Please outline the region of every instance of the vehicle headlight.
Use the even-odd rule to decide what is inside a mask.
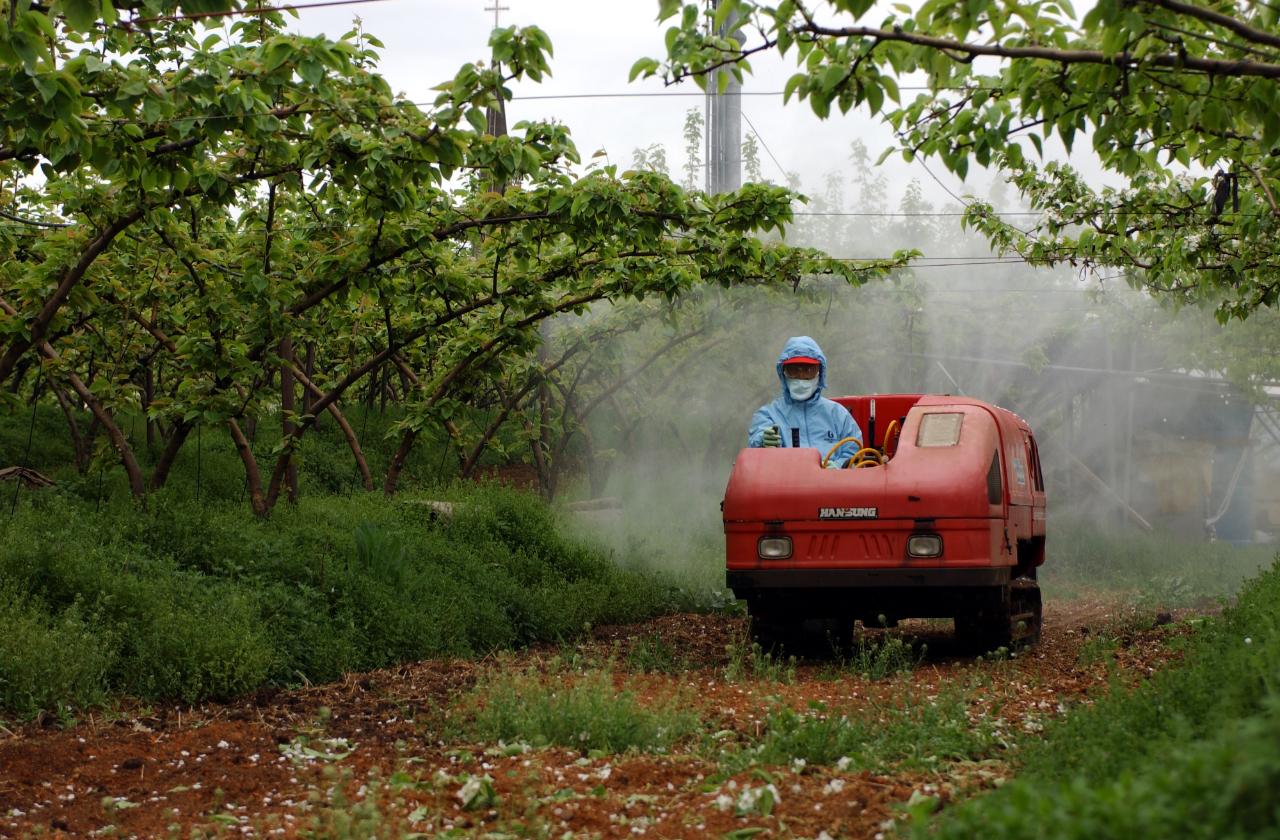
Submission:
[[[764,536],[758,540],[758,556],[763,559],[786,559],[791,557],[793,552],[792,539],[788,536]]]
[[[937,557],[942,555],[942,538],[935,534],[916,534],[909,537],[907,544],[907,554],[912,557]]]

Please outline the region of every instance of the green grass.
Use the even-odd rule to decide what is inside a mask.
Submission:
[[[979,831],[986,837],[1247,837],[1280,836],[1280,599],[1280,563],[1246,585],[1236,604],[1208,622],[1188,641],[1183,660],[1131,690],[1117,686],[1109,695],[1047,727],[1043,738],[1028,742],[1019,752],[1023,767],[1016,780],[1001,790],[953,809],[933,825],[918,826],[919,837],[968,837]]]
[[[701,720],[684,699],[675,696],[653,700],[642,705],[630,687],[615,688],[613,675],[607,668],[574,677],[563,673],[546,676],[536,672],[492,673],[455,706],[446,729],[451,738],[475,742],[520,742],[534,747],[563,746],[586,752],[666,752],[701,729]]]
[[[368,494],[303,498],[297,506],[282,504],[269,521],[257,521],[238,502],[196,502],[159,494],[144,512],[123,500],[97,507],[66,492],[23,493],[15,515],[0,527],[0,623],[8,630],[0,640],[0,713],[25,717],[44,709],[83,705],[111,695],[186,701],[234,697],[268,684],[285,685],[334,679],[346,671],[372,669],[407,660],[444,655],[468,656],[535,642],[571,639],[597,623],[627,623],[692,605],[684,593],[653,575],[619,569],[604,552],[564,535],[547,505],[529,494],[497,489],[457,488],[432,495],[456,501],[459,511],[451,521],[433,521],[424,505]]]

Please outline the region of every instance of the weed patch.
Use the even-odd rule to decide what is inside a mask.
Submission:
[[[805,713],[782,707],[770,711],[763,736],[756,744],[725,754],[722,764],[728,776],[753,765],[785,765],[796,762],[880,771],[892,768],[934,769],[954,761],[985,759],[1004,749],[1005,743],[994,723],[984,718],[971,719],[962,694],[954,693],[930,699],[915,700],[895,706],[846,715],[815,702]]]
[[[782,657],[766,651],[757,643],[750,642],[743,637],[732,641],[726,646],[727,662],[724,671],[725,679],[730,682],[744,682],[754,680],[784,684],[795,683],[797,659],[793,656]]]
[[[1077,657],[1078,663],[1083,666],[1089,666],[1101,663],[1113,661],[1116,652],[1121,641],[1115,636],[1110,634],[1093,635],[1082,645]]]
[[[635,640],[625,658],[625,665],[630,670],[646,673],[672,674],[682,672],[688,668],[688,661],[686,657],[677,653],[671,645],[659,636],[653,635],[646,635]]]
[[[560,676],[550,679],[535,672],[497,673],[482,682],[451,711],[446,729],[451,738],[481,742],[522,742],[537,747],[556,745],[591,752],[617,753],[631,751],[661,753],[700,730],[701,720],[679,697],[666,698],[646,707],[628,686],[616,691],[612,674],[604,669],[569,681]]]
[[[877,680],[896,674],[913,671],[923,659],[928,649],[924,644],[917,648],[901,637],[886,635],[874,640],[864,636],[857,637],[849,656],[842,659],[838,671],[854,673],[866,679]]]

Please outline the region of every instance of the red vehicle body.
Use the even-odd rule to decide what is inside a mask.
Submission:
[[[852,414],[875,450],[870,464],[856,469],[824,469],[822,452],[802,448],[744,449],[739,453],[729,479],[722,508],[727,550],[727,585],[747,604],[754,634],[762,644],[782,641],[816,622],[829,633],[844,637],[858,618],[868,626],[890,625],[905,617],[954,617],[958,635],[987,648],[1039,636],[1041,596],[1034,578],[1045,557],[1045,488],[1035,440],[1028,424],[1010,411],[967,397],[920,395],[872,395],[836,398]]]

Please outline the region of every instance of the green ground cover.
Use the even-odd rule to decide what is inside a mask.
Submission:
[[[1133,689],[1118,686],[1090,707],[1074,710],[1018,752],[1023,765],[1015,780],[998,791],[947,811],[940,819],[917,825],[917,837],[991,838],[1280,837],[1280,565],[1279,561],[1244,587],[1237,601],[1217,617],[1205,621],[1187,643],[1184,659]]]
[[[268,521],[257,521],[237,501],[197,501],[156,496],[145,512],[124,501],[101,506],[57,490],[23,494],[0,539],[0,675],[0,711],[20,717],[96,703],[111,695],[188,701],[233,697],[263,686],[330,680],[344,673],[434,656],[473,655],[532,642],[573,638],[593,624],[626,622],[693,606],[688,595],[652,574],[619,568],[605,552],[564,536],[551,510],[535,496],[510,490],[457,488],[431,494],[457,502],[457,515],[443,521],[412,495],[390,501],[379,494],[305,496],[297,506],[281,505]]]

